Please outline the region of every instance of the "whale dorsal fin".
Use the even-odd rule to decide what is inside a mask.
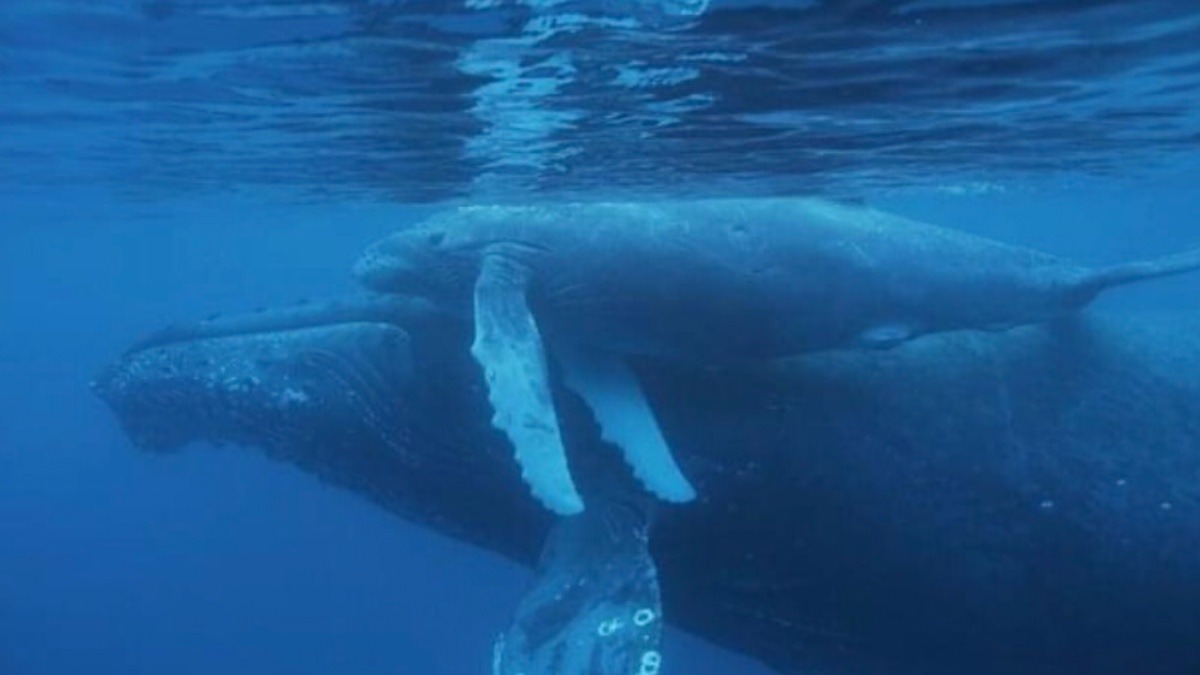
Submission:
[[[510,438],[523,477],[533,493],[547,508],[561,515],[574,515],[584,510],[583,502],[571,478],[550,388],[547,365],[539,329],[527,303],[527,290],[530,273],[528,267],[501,252],[489,252],[484,255],[474,291],[474,312],[475,334],[471,352],[483,370],[493,411],[492,424]]]

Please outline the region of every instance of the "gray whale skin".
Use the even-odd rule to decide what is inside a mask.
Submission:
[[[1193,675],[1200,672],[1200,339],[1200,314],[1085,315],[998,333],[957,332],[925,337],[888,352],[818,354],[766,364],[708,368],[645,361],[634,364],[667,437],[702,497],[686,507],[658,505],[652,536],[668,621],[787,674],[1110,674]],[[467,349],[470,328],[395,298],[363,300],[184,325],[145,340],[102,373],[93,385],[139,448],[163,452],[196,441],[232,442],[255,447],[373,501],[399,516],[531,565],[553,518],[528,497],[503,437],[489,425],[486,396]],[[568,392],[556,391],[573,464],[588,495],[588,478],[620,462],[602,443],[586,408]]]

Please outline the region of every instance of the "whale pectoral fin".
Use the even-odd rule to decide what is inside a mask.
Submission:
[[[483,369],[493,411],[492,425],[505,433],[513,444],[522,475],[535,497],[551,510],[561,515],[574,515],[584,510],[583,502],[571,478],[550,390],[547,364],[539,331],[526,300],[527,270],[499,255],[489,255],[484,258],[475,288],[474,301],[475,334],[471,352]]]
[[[697,494],[676,463],[667,444],[636,376],[619,357],[596,351],[565,347],[554,351],[564,371],[566,385],[580,395],[593,411],[604,439],[620,448],[635,476],[647,490],[665,501],[679,503],[691,501]]]
[[[537,569],[535,583],[522,599],[510,628],[496,640],[493,657],[493,675],[656,675],[661,665],[660,645],[662,628],[661,600],[656,567],[648,549],[648,528],[646,514],[628,505],[593,501],[583,515],[557,521],[548,538]]]

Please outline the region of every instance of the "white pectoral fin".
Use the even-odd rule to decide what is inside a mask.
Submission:
[[[676,463],[635,375],[619,357],[594,351],[567,348],[555,351],[564,370],[566,385],[581,396],[592,410],[605,440],[619,447],[637,479],[652,493],[664,501],[680,503],[693,500],[697,494]]]
[[[484,258],[475,288],[474,301],[475,338],[470,351],[483,369],[494,414],[492,420],[494,426],[505,433],[513,444],[522,475],[532,492],[547,508],[561,515],[573,515],[583,511],[584,505],[571,477],[550,390],[547,363],[539,330],[526,302],[527,270],[500,255],[489,255]]]

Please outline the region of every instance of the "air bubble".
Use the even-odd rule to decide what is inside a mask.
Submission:
[[[597,628],[597,634],[602,637],[608,637],[617,631],[621,626],[620,621],[615,618],[611,618],[602,622]]]
[[[636,626],[643,627],[649,624],[655,619],[656,615],[654,611],[648,608],[644,608],[637,610],[633,617],[633,621]]]
[[[657,675],[661,666],[661,654],[657,651],[651,650],[644,653],[641,658],[639,669],[636,675]]]

